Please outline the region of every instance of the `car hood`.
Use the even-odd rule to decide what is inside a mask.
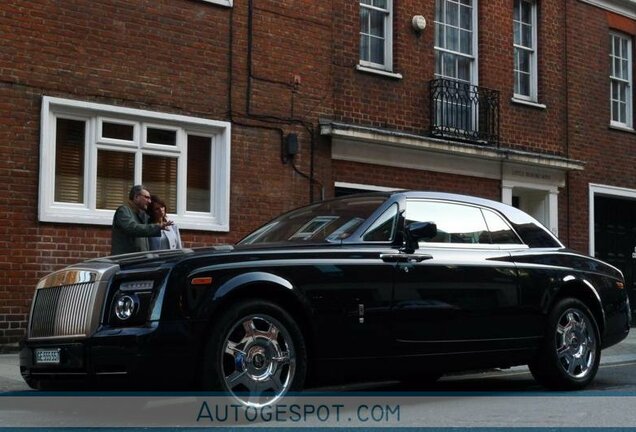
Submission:
[[[230,245],[221,245],[217,246],[200,248],[189,248],[170,250],[162,250],[132,253],[102,257],[86,261],[89,263],[103,263],[119,265],[122,269],[141,266],[150,267],[159,266],[166,263],[172,263],[177,262],[187,257],[195,257],[201,255],[205,255],[227,253],[234,250],[234,246]]]
[[[174,264],[185,259],[189,259],[212,256],[225,255],[237,252],[254,251],[254,252],[261,251],[287,249],[306,249],[330,247],[336,247],[340,244],[303,244],[281,243],[279,244],[257,245],[219,245],[207,247],[195,248],[188,248],[172,250],[163,250],[142,252],[102,257],[90,260],[85,262],[97,264],[112,264],[117,265],[122,269],[157,267],[167,264]],[[81,263],[70,267],[82,267]]]

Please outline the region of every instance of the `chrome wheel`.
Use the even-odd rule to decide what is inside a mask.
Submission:
[[[234,397],[247,406],[264,406],[274,402],[285,394],[290,388],[296,369],[296,356],[293,341],[289,332],[281,322],[266,314],[251,314],[241,318],[231,327],[222,344],[222,367],[223,385]]]
[[[581,389],[588,385],[595,377],[600,363],[601,353],[601,341],[598,325],[588,306],[578,299],[572,298],[562,298],[556,302],[549,313],[545,337],[538,347],[536,355],[528,364],[532,374],[538,382],[548,388],[556,390],[576,390]]]
[[[596,347],[597,343],[596,336],[591,323],[586,315],[577,309],[568,309],[561,314],[558,320],[556,330],[556,353],[559,363],[566,374],[573,378],[583,378],[591,371],[596,359]]]

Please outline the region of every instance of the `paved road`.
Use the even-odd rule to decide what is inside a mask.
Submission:
[[[561,393],[545,392],[533,379],[525,367],[471,374],[447,376],[428,388],[426,393],[411,393],[413,389],[394,382],[362,384],[315,389],[299,395],[294,401],[311,410],[323,406],[331,409],[313,412],[297,421],[292,410],[282,411],[282,422],[272,423],[271,411],[264,416],[247,410],[235,412],[239,421],[230,424],[219,422],[219,414],[231,419],[218,407],[228,407],[228,403],[202,395],[149,394],[138,396],[126,394],[112,397],[105,395],[64,394],[62,398],[30,390],[20,377],[17,354],[0,354],[0,416],[0,426],[7,427],[136,427],[223,426],[227,427],[253,425],[276,427],[304,426],[361,427],[513,427],[636,427],[636,334],[634,330],[630,338],[617,346],[604,351],[600,369],[594,382],[584,391]],[[316,389],[329,396],[316,396]]]

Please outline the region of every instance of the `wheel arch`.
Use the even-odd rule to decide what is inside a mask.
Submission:
[[[606,324],[605,315],[600,296],[596,288],[588,281],[584,279],[578,279],[573,277],[562,285],[552,300],[548,311],[561,299],[570,297],[578,300],[584,303],[592,313],[597,323],[600,337],[602,338],[605,330]]]
[[[213,305],[209,310],[207,326],[202,339],[207,340],[214,326],[215,316],[227,309],[228,305],[243,300],[264,300],[269,301],[281,307],[293,318],[300,328],[305,341],[308,361],[312,356],[314,336],[310,320],[311,309],[308,302],[291,282],[279,276],[262,272],[253,272],[236,276],[225,283],[217,290],[212,300]]]

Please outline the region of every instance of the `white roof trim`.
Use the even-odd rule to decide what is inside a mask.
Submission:
[[[598,7],[627,17],[632,19],[636,19],[636,0],[578,0],[581,2],[590,4]]]

